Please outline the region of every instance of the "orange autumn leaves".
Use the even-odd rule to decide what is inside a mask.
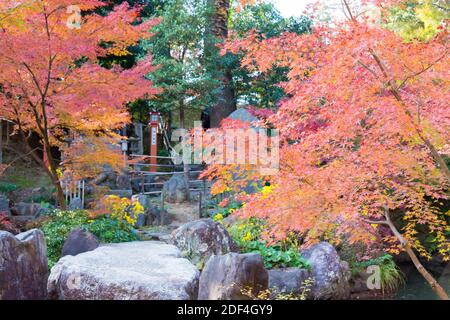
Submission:
[[[152,35],[150,30],[159,20],[138,21],[139,9],[130,7],[126,2],[113,8],[107,15],[96,14],[95,10],[110,3],[97,0],[79,0],[74,4],[83,12],[79,27],[68,26],[67,22],[76,11],[68,10],[75,2],[67,0],[10,0],[2,1],[0,25],[2,29],[0,33],[0,116],[14,123],[18,131],[25,132],[32,131],[38,134],[44,144],[64,149],[65,153],[64,163],[66,169],[75,171],[81,168],[94,167],[106,159],[115,160],[120,156],[114,149],[102,146],[106,143],[111,145],[118,141],[114,132],[130,120],[126,104],[139,98],[151,97],[158,92],[144,76],[153,70],[152,59],[148,56],[140,61],[132,69],[124,70],[117,66],[107,69],[100,66],[97,59],[112,54],[120,56],[128,54],[127,48]],[[78,143],[72,148],[68,145],[75,139],[86,139],[85,148],[80,148]],[[86,149],[93,152],[79,153],[75,151]],[[52,180],[57,178],[54,171]]]
[[[289,81],[281,84],[289,97],[280,103],[279,111],[268,120],[280,131],[282,141],[280,173],[269,179],[275,187],[270,194],[250,196],[240,214],[244,217],[257,217],[267,219],[270,229],[266,237],[279,239],[294,231],[303,234],[306,244],[324,239],[336,242],[342,241],[374,243],[387,235],[382,226],[375,229],[365,221],[382,219],[384,205],[389,208],[405,236],[423,256],[429,257],[429,253],[417,237],[418,230],[426,231],[434,237],[437,251],[448,261],[450,254],[448,218],[440,209],[448,197],[449,181],[424,139],[428,140],[443,158],[450,143],[450,118],[448,76],[448,32],[444,30],[429,42],[406,42],[393,32],[371,22],[361,15],[356,19],[332,26],[320,25],[311,34],[301,35],[287,33],[277,38],[262,39],[253,34],[246,38],[229,40],[224,49],[245,54],[243,63],[245,67],[263,72],[277,65],[289,68]],[[390,5],[390,1],[383,1],[384,6]]]

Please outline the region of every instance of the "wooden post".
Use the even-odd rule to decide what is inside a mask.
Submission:
[[[203,192],[205,199],[207,198],[206,193],[206,179],[203,179]]]
[[[9,145],[10,137],[9,133],[10,131],[10,122],[8,121],[6,121],[6,145]]]
[[[201,220],[203,216],[202,207],[202,192],[199,192],[199,217]]]
[[[165,224],[163,223],[165,214],[164,205],[165,200],[164,199],[164,192],[161,192],[161,204],[160,208],[161,206],[160,221],[160,225],[162,226]]]
[[[158,144],[157,139],[159,120],[159,113],[157,112],[151,112],[150,115],[150,166],[149,171],[152,172],[156,172],[157,170],[157,150]]]
[[[137,127],[136,128],[137,132],[136,132],[139,139],[138,144],[138,149],[139,155],[143,155],[144,153],[143,133],[143,124],[141,123],[137,123]]]

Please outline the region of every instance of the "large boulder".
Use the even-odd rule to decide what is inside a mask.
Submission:
[[[199,300],[248,300],[258,296],[261,291],[267,290],[268,286],[268,272],[264,267],[262,258],[259,254],[251,253],[247,254],[227,253],[229,254],[218,256],[214,255],[208,260],[200,277],[199,290]]]
[[[164,199],[169,203],[181,203],[189,201],[190,195],[189,186],[185,179],[183,174],[174,174],[168,181],[164,183],[163,189]]]
[[[165,211],[160,210],[158,206],[155,205],[151,202],[149,197],[145,195],[140,194],[138,195],[133,195],[132,200],[139,202],[143,206],[145,210],[143,215],[139,215],[136,222],[135,227],[150,226],[156,226],[167,225],[171,223],[170,215]]]
[[[349,282],[351,277],[349,266],[347,262],[341,260],[335,248],[330,244],[326,242],[321,242],[307,249],[302,252],[303,257],[306,258],[310,265],[314,283],[311,290],[313,299],[319,300],[334,299],[348,299],[350,295],[350,286]]]
[[[33,300],[46,299],[47,295],[47,284],[48,268],[47,255],[44,235],[41,230],[34,229],[27,232],[19,234],[15,236],[8,232],[0,231],[0,300]]]
[[[21,203],[16,203],[12,209],[11,210],[13,215],[16,216],[22,216],[38,218],[45,210],[40,204],[36,203],[29,203],[19,202]]]
[[[78,228],[71,231],[66,240],[62,248],[61,257],[68,255],[76,256],[78,254],[94,250],[100,246],[100,242],[96,236],[90,232],[80,228]]]
[[[116,189],[125,190],[132,190],[131,177],[130,175],[126,173],[121,173],[123,174],[118,175],[116,179]]]
[[[270,290],[274,295],[283,294],[288,294],[299,295],[306,291],[307,287],[307,280],[312,280],[312,277],[309,271],[305,269],[293,268],[286,268],[282,269],[273,269],[268,271],[269,277],[269,286]]]
[[[162,210],[158,207],[154,205],[151,206],[145,209],[145,214],[147,218],[146,221],[146,225],[149,226],[164,226],[169,225],[172,221],[171,216],[167,211],[163,210]]]
[[[74,256],[65,256],[52,268],[48,283],[49,297],[53,299],[86,300],[191,300],[196,298],[198,290],[199,271],[187,260],[182,258],[178,249],[174,246],[158,242],[150,241],[146,242],[142,241],[101,246],[95,250]]]
[[[171,243],[177,246],[181,251],[183,256],[187,258],[200,269],[202,269],[208,259],[213,255],[223,255],[232,252],[238,252],[238,248],[224,227],[211,219],[200,219],[202,220],[193,221],[186,224],[175,230],[172,234],[171,239]]]
[[[71,210],[74,211],[78,210],[82,210],[84,206],[83,200],[81,198],[77,197],[71,200],[68,207],[70,211]]]

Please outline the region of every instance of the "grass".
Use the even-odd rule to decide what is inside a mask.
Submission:
[[[50,178],[39,167],[26,165],[25,163],[16,163],[13,167],[9,168],[2,177],[0,181],[5,184],[11,184],[15,185],[19,189],[27,189],[43,187],[51,187],[52,185]]]
[[[355,262],[352,266],[352,274],[359,273],[364,271],[370,266],[378,266],[380,269],[380,276],[381,290],[383,294],[395,292],[397,290],[406,283],[405,276],[396,264],[392,256],[388,254],[384,254],[376,258],[361,262]]]

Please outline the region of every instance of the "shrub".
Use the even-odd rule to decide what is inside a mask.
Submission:
[[[138,240],[137,236],[134,232],[134,228],[128,224],[121,224],[117,219],[111,218],[107,216],[104,216],[98,219],[88,221],[90,222],[87,229],[98,237],[101,242],[106,243],[113,243],[128,242]]]
[[[49,219],[43,224],[41,228],[45,235],[47,247],[48,263],[50,269],[59,259],[63,245],[69,233],[74,229],[87,225],[89,217],[85,211],[61,211],[57,210],[49,213]]]
[[[220,203],[219,202],[219,207],[213,211],[211,215],[214,221],[220,221],[224,218],[225,218],[234,213],[234,212],[242,207],[242,203],[237,201],[229,200],[229,198],[227,198]]]
[[[121,198],[114,195],[110,195],[102,200],[101,206],[110,214],[112,218],[116,219],[120,224],[131,225],[135,224],[139,215],[144,213],[144,209],[142,205],[138,201],[134,201],[127,198]]]
[[[6,182],[0,182],[0,192],[3,193],[9,193],[14,191],[17,190],[18,187],[15,184]]]
[[[228,230],[231,236],[243,253],[248,253],[252,252],[259,253],[263,258],[265,267],[269,269],[274,268],[284,268],[288,267],[309,268],[309,264],[307,262],[301,255],[298,248],[294,242],[284,241],[286,242],[279,242],[272,245],[267,245],[267,243],[261,239],[261,234],[263,230],[264,224],[262,221],[252,218],[244,222],[241,222],[231,226]]]
[[[9,219],[6,213],[4,212],[0,212],[0,230],[7,231],[14,234],[18,233],[19,231],[16,227]]]
[[[81,228],[91,232],[98,237],[101,242],[106,243],[112,243],[132,241],[137,240],[137,236],[133,233],[133,229],[131,225],[122,223],[115,218],[108,216],[102,216],[92,220],[87,211],[62,211],[56,210],[48,214],[48,219],[43,223],[42,228],[46,238],[49,268],[50,268],[59,260],[62,248],[69,233],[74,229]]]
[[[352,271],[352,275],[355,276],[355,275],[365,271],[369,266],[379,266],[381,279],[380,278],[382,294],[394,292],[401,286],[405,284],[405,276],[396,264],[393,258],[390,254],[385,253],[380,256],[376,258],[365,261],[354,262],[350,266]]]
[[[241,289],[241,293],[245,296],[252,300],[279,300],[283,301],[292,300],[306,300],[311,292],[311,288],[314,284],[314,281],[311,277],[302,282],[300,293],[297,294],[291,293],[280,292],[274,288],[270,288],[260,292],[257,294],[253,294],[253,288],[248,287]]]

